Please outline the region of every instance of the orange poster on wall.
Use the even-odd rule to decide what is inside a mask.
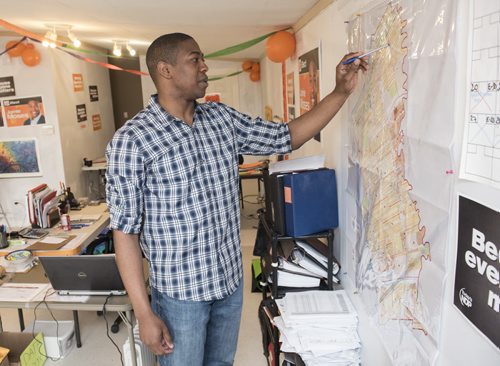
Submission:
[[[214,102],[218,103],[221,102],[221,94],[219,93],[212,93],[210,94],[206,94],[205,97],[205,102]]]
[[[315,48],[299,57],[299,75],[300,115],[302,115],[313,108],[320,101],[320,78],[319,55],[319,48]],[[320,134],[319,134],[314,137],[317,141],[320,141]]]
[[[286,87],[287,99],[287,103],[290,107],[291,106],[295,105],[295,96],[294,77],[294,73],[292,72],[288,74],[287,75]]]
[[[41,96],[37,96],[33,97],[20,98],[4,100],[2,102],[4,110],[6,126],[8,127],[29,126],[44,124],[46,123],[44,113],[43,101]]]
[[[92,115],[92,120],[93,130],[96,131],[101,129],[102,128],[102,124],[100,114],[94,114],[96,115]]]
[[[84,87],[83,78],[82,74],[72,74],[73,83],[74,91],[75,92],[83,91]]]

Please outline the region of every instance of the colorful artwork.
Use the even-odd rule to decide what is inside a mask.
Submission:
[[[42,175],[40,170],[38,152],[36,140],[32,139],[28,139],[26,140],[4,140],[0,141],[0,178],[17,177],[38,176]]]

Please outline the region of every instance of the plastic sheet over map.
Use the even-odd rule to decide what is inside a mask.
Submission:
[[[444,268],[451,186],[450,172],[454,169],[449,146],[453,137],[453,119],[443,117],[443,110],[453,110],[453,98],[440,85],[453,89],[455,71],[452,50],[454,17],[451,1],[434,2],[421,0],[387,2],[353,16],[348,25],[350,50],[371,50],[389,43],[391,46],[372,54],[369,59],[370,69],[363,78],[362,85],[350,100],[350,140],[348,189],[353,203],[347,205],[348,239],[353,245],[352,265],[356,273],[355,282],[369,313],[373,317],[390,356],[396,365],[432,365],[437,357],[440,318],[444,287]]]

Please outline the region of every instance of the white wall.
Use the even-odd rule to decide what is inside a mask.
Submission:
[[[453,304],[454,279],[457,248],[458,195],[463,195],[500,212],[500,191],[489,186],[459,179],[457,175],[455,181],[454,194],[455,198],[452,203],[447,258],[447,272],[445,301],[443,305],[443,315],[441,332],[440,364],[449,366],[470,364],[483,365],[500,365],[500,352],[475,329],[456,308]],[[460,0],[457,7],[457,64],[456,85],[459,86],[455,92],[455,118],[456,124],[454,140],[452,150],[455,160],[459,165],[461,154],[461,148],[465,118],[465,108],[468,103],[467,65],[468,54],[467,47],[469,28],[469,16],[471,12],[471,2],[464,0]]]
[[[96,172],[83,172],[81,168],[83,163],[83,158],[94,159],[104,157],[105,147],[115,132],[110,82],[108,69],[90,63],[84,62],[57,50],[53,55],[53,61],[52,80],[56,96],[58,114],[60,123],[61,143],[66,183],[78,197],[89,195],[88,182],[91,174]],[[76,116],[76,107],[80,104],[86,104],[87,121],[78,123]],[[74,92],[72,74],[81,74],[83,78],[83,91]],[[99,100],[91,103],[89,95],[89,85],[97,85]],[[92,115],[100,115],[102,129],[93,131]],[[107,62],[107,58],[103,56],[92,55],[92,59],[102,62]]]
[[[31,96],[42,96],[46,121],[46,125],[21,127],[0,127],[0,139],[37,138],[40,155],[40,164],[43,175],[39,177],[0,179],[0,202],[7,213],[11,226],[24,226],[29,223],[25,215],[25,197],[27,190],[41,183],[46,183],[53,189],[59,188],[59,182],[65,182],[66,186],[70,186],[77,197],[87,196],[87,175],[81,171],[83,156],[92,159],[104,156],[104,148],[114,132],[114,128],[109,75],[107,69],[81,61],[56,49],[48,49],[37,43],[35,47],[41,54],[41,63],[33,68],[23,64],[21,58],[11,58],[6,55],[0,57],[0,76],[13,76],[16,90],[16,98]],[[77,123],[75,104],[86,104],[88,119],[86,123]],[[73,92],[72,73],[83,74],[84,88],[83,92]],[[89,102],[88,85],[98,85],[99,102]],[[93,131],[92,122],[92,114],[101,114],[102,130]],[[0,37],[0,49],[4,49],[5,43],[13,39],[19,40],[21,37]],[[92,56],[95,60],[106,61],[106,57]],[[18,206],[13,203],[22,202]],[[7,97],[2,99],[15,98]]]
[[[453,305],[453,288],[457,235],[457,203],[455,198],[450,211],[450,225],[446,252],[447,252],[446,284],[441,322],[441,332],[439,343],[438,365],[500,365],[500,352],[476,330],[459,312]],[[321,42],[321,97],[333,89],[335,67],[340,59],[347,51],[347,34],[343,22],[369,5],[379,4],[384,2],[367,0],[356,1],[338,0],[323,11],[296,34],[298,55],[313,48]],[[350,255],[346,249],[350,247],[343,234],[346,230],[346,201],[344,195],[347,177],[347,150],[344,146],[349,143],[347,132],[347,116],[348,110],[344,107],[328,126],[323,130],[321,143],[312,140],[292,154],[292,158],[321,153],[325,154],[328,167],[336,168],[339,191],[339,209],[340,227],[336,230],[335,251],[337,258],[342,258],[342,269],[350,272],[355,269],[346,265],[346,260]],[[455,98],[455,134],[451,148],[456,164],[460,163],[462,137],[467,99],[466,93],[466,52],[468,28],[469,1],[461,0],[456,2],[458,13],[456,22],[457,66]],[[363,345],[362,364],[367,365],[390,365],[391,361],[385,349],[381,338],[377,330],[349,279],[354,277],[353,273],[343,277],[343,284],[350,294],[360,317],[359,331]],[[500,209],[500,191],[487,186],[461,180],[455,175],[452,194],[456,198],[459,193],[487,204],[494,209]],[[264,105],[269,105],[275,110],[282,110],[281,67],[268,67],[270,61],[260,60],[266,72],[263,83]],[[287,74],[296,66],[296,58],[287,59]],[[296,95],[296,111],[298,106],[298,79],[295,83]]]
[[[50,187],[57,188],[60,181],[65,180],[60,141],[60,135],[59,120],[52,76],[52,55],[55,51],[36,44],[36,48],[41,56],[41,62],[35,67],[27,67],[19,57],[12,58],[7,55],[0,56],[0,77],[13,76],[17,96],[1,98],[0,99],[19,98],[31,96],[41,96],[44,107],[46,125],[35,126],[5,127],[0,128],[0,139],[35,138],[38,142],[40,158],[39,164],[43,174],[38,177],[14,178],[0,178],[0,202],[7,213],[10,224],[14,226],[27,225],[29,221],[25,215],[25,195],[28,190],[42,183],[47,183]],[[4,50],[6,43],[12,40],[19,40],[21,37],[0,37],[0,49]],[[22,202],[16,206],[14,202]],[[1,217],[0,221],[4,222]]]

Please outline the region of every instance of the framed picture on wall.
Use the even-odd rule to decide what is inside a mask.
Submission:
[[[6,99],[1,102],[5,113],[5,123],[7,127],[32,126],[40,125],[46,123],[45,117],[44,104],[41,96],[35,96],[31,97],[27,97],[12,99]]]
[[[37,140],[28,138],[26,139],[19,138],[17,139],[4,139],[0,140],[0,178],[11,178],[24,177],[41,176],[42,172],[39,165],[40,160]]]
[[[319,103],[321,97],[320,94],[320,48],[317,47],[299,56],[298,60],[299,68],[299,79],[300,111],[300,115],[302,115],[309,111]],[[321,142],[321,133],[319,133],[313,138],[317,141]]]

